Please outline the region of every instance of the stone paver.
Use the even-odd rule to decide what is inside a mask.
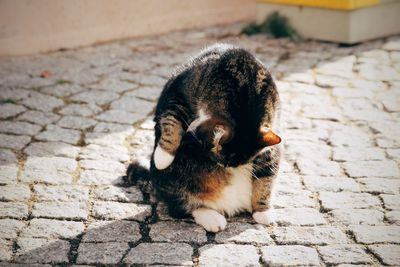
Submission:
[[[22,122],[0,121],[0,132],[4,133],[8,133],[20,135],[24,135],[33,136],[40,132],[40,131],[42,127],[37,125],[25,122]]]
[[[377,226],[357,225],[350,228],[358,242],[367,244],[380,243],[388,242],[393,243],[400,243],[400,226]]]
[[[257,251],[255,247],[250,245],[223,244],[222,244],[217,245],[207,245],[200,248],[199,251],[200,255],[199,260],[199,266],[248,266],[250,267],[259,266],[259,257]]]
[[[0,266],[43,266],[108,265],[281,266],[362,266],[399,264],[400,230],[400,36],[384,38],[347,47],[315,41],[292,42],[286,39],[275,39],[261,35],[251,37],[239,35],[243,24],[235,24],[132,39],[70,50],[36,55],[0,59]],[[137,186],[127,186],[122,179],[128,162],[134,158],[147,164],[154,142],[152,113],[164,84],[175,68],[206,45],[216,42],[234,43],[248,49],[267,65],[275,78],[282,101],[281,119],[284,154],[271,205],[276,209],[276,224],[268,226],[257,225],[248,215],[228,219],[226,230],[211,236],[190,219],[176,220],[167,215],[165,205]],[[46,69],[53,75],[45,79],[39,76]]]
[[[97,170],[115,173],[123,173],[123,172],[125,168],[123,164],[115,160],[111,160],[99,159],[95,160],[87,159],[82,159],[80,162],[80,167],[84,170]]]
[[[400,191],[400,179],[394,179],[374,178],[361,178],[357,180],[362,186],[363,187],[363,191],[370,193],[380,194],[381,193],[392,194],[397,195]]]
[[[10,103],[5,103],[1,105],[0,106],[0,115],[3,120],[4,117],[4,119],[15,116],[25,111],[26,109],[24,106],[12,104]]]
[[[106,159],[110,160],[111,159],[117,159],[120,161],[124,161],[129,160],[129,156],[128,149],[121,145],[121,146],[114,145],[112,146],[102,146],[94,144],[91,144],[82,149],[80,156],[83,159],[93,159],[97,160]]]
[[[343,244],[341,245],[332,245],[319,247],[318,250],[326,263],[333,264],[341,264],[345,263],[354,264],[366,264],[371,263],[371,259],[369,255],[363,250],[361,246],[355,245],[347,245]]]
[[[246,223],[240,223],[232,222],[228,224],[226,230],[222,232],[217,233],[215,239],[216,243],[239,243],[256,244],[265,245],[272,244],[273,240],[268,233],[266,228],[261,225],[253,225]]]
[[[77,263],[80,264],[94,264],[98,263],[107,264],[115,264],[119,262],[122,258],[125,252],[129,249],[129,245],[127,243],[117,242],[108,242],[106,243],[81,243],[78,250],[78,254]]]
[[[40,202],[43,201],[62,201],[69,202],[67,201],[81,202],[85,202],[89,200],[89,188],[83,186],[75,185],[59,185],[55,186],[49,185],[34,185],[33,190],[36,196],[36,200]]]
[[[49,155],[52,155],[60,157],[76,158],[77,157],[79,152],[79,148],[72,145],[67,144],[59,142],[31,142],[24,150],[24,154],[25,152],[28,156],[45,157]]]
[[[30,157],[25,163],[24,169],[21,174],[20,179],[24,182],[40,182],[52,184],[68,184],[72,183],[73,179],[73,173],[75,172],[78,165],[74,159],[59,157]]]
[[[384,203],[386,209],[393,210],[400,209],[400,205],[399,196],[398,194],[394,195],[389,195],[383,194],[381,195],[380,195]]]
[[[21,149],[27,145],[31,140],[31,137],[23,135],[18,136],[14,135],[4,134],[0,133],[0,146],[3,148],[18,149],[16,150]]]
[[[97,199],[108,201],[130,202],[139,202],[143,200],[143,195],[141,191],[136,187],[127,187],[127,188],[116,186],[110,185],[106,185],[108,186],[99,186],[95,191],[95,195]]]
[[[60,114],[65,115],[88,117],[92,116],[102,111],[103,110],[99,107],[93,104],[71,104],[66,106],[59,111]]]
[[[356,150],[351,147],[335,147],[333,150],[333,159],[337,161],[353,161],[374,160],[385,160],[385,157],[384,150],[381,149],[376,147],[360,147]]]
[[[110,122],[124,124],[133,124],[139,121],[140,120],[145,118],[145,116],[140,114],[128,112],[127,111],[112,109],[114,110],[109,110],[96,117],[99,121]]]
[[[91,90],[74,95],[74,96],[70,98],[75,101],[80,102],[91,104],[96,104],[101,105],[106,104],[110,102],[114,99],[118,98],[118,94],[112,92],[93,90]]]
[[[10,163],[7,165],[0,165],[0,183],[3,184],[12,184],[16,182],[17,182],[17,175],[18,169],[17,164],[10,164]]]
[[[30,198],[31,192],[29,186],[21,184],[14,184],[10,185],[0,186],[0,201],[26,201]]]
[[[273,230],[273,234],[275,235],[275,240],[280,244],[286,244],[309,245],[316,245],[337,244],[346,243],[347,241],[346,235],[338,228],[329,226],[319,226],[315,227],[280,227]]]
[[[23,237],[48,238],[71,238],[75,237],[83,232],[84,228],[84,224],[82,222],[64,221],[55,220],[47,219],[35,218],[30,221],[29,226],[22,230],[21,235]]]
[[[47,125],[51,124],[57,121],[60,117],[59,115],[52,113],[33,110],[30,110],[25,112],[17,118],[17,120],[26,121],[40,125],[44,126]]]
[[[0,261],[7,261],[11,260],[13,252],[12,251],[12,242],[4,239],[0,239]]]
[[[262,260],[269,266],[297,266],[301,265],[306,266],[319,266],[319,259],[317,251],[313,248],[303,246],[295,245],[289,245],[287,246],[268,246],[262,247]]]
[[[147,205],[131,203],[123,203],[107,201],[95,201],[93,209],[94,213],[94,217],[101,219],[132,219],[136,220],[143,221],[149,216],[151,215],[151,206]]]
[[[285,225],[291,225],[295,226],[300,225],[305,226],[326,224],[326,220],[324,218],[316,209],[308,208],[287,208],[283,209],[276,209],[276,220],[278,224]]]
[[[17,242],[18,248],[16,259],[16,262],[27,263],[64,263],[69,262],[68,255],[70,248],[70,242],[63,240],[51,240],[39,238],[19,238]]]
[[[316,205],[311,192],[304,190],[294,190],[290,191],[287,190],[283,191],[277,191],[275,197],[272,201],[272,205],[276,208],[282,208],[291,207],[295,208],[310,207],[315,207]]]
[[[343,208],[371,208],[378,207],[381,203],[377,197],[370,194],[364,193],[339,192],[320,192],[320,198],[322,206],[327,210]]]
[[[83,170],[80,175],[79,183],[85,185],[105,185],[114,184],[117,180],[118,182],[118,175],[117,177],[115,173],[95,170]]]
[[[360,185],[353,179],[345,177],[333,177],[313,176],[304,176],[303,179],[305,186],[310,190],[315,192],[324,191],[331,191],[335,192],[342,191],[351,191],[356,192],[360,191]]]
[[[361,225],[365,224],[370,225],[376,225],[383,224],[383,219],[384,215],[381,211],[372,209],[336,209],[329,212],[335,221],[342,223],[346,225]]]
[[[393,210],[395,211],[390,211],[386,212],[386,214],[385,215],[387,220],[391,223],[398,225],[400,225],[400,210]]]
[[[136,242],[142,237],[140,233],[140,228],[138,223],[130,221],[123,221],[97,221],[90,224],[87,231],[83,237],[81,242]]]
[[[84,130],[95,125],[96,125],[97,121],[89,118],[80,117],[76,116],[63,116],[60,121],[58,121],[57,125],[66,128],[80,130]]]
[[[192,224],[176,222],[166,221],[164,222],[160,222],[153,225],[150,225],[151,229],[149,234],[150,238],[154,241],[163,242],[183,242],[206,243],[207,239],[205,230],[197,224]]]
[[[86,203],[78,202],[74,202],[41,202],[33,204],[32,213],[33,217],[51,218],[70,219],[77,219],[75,220],[83,219],[87,219],[88,211]]]
[[[371,161],[351,162],[347,162],[343,164],[345,169],[351,177],[380,177],[399,178],[400,172],[397,164],[393,161],[385,160],[387,161]]]
[[[0,219],[0,238],[5,239],[11,239],[17,237],[18,232],[26,225],[22,222],[17,220],[11,219]]]
[[[131,249],[124,259],[124,262],[130,264],[149,264],[162,263],[172,265],[192,265],[192,258],[191,258],[193,251],[192,247],[190,245],[183,243],[142,243],[137,246]]]
[[[28,215],[28,205],[24,203],[16,202],[0,202],[0,218],[10,218],[23,219],[27,217]]]
[[[122,98],[115,101],[111,104],[111,109],[122,110],[128,111],[129,112],[136,113],[144,115],[146,115],[151,112],[153,108],[148,101],[142,100],[135,97],[128,97],[126,96]],[[135,102],[135,105],[132,105],[133,102]]]
[[[54,125],[50,125],[48,126],[47,126],[45,131],[36,136],[38,140],[47,142],[49,141],[64,142],[70,144],[77,144],[80,138],[80,132],[76,130],[66,129]]]
[[[369,246],[369,248],[373,253],[379,257],[384,264],[391,265],[395,265],[399,264],[400,260],[400,246],[398,245],[384,244],[380,245],[373,245]]]
[[[29,93],[28,97],[22,100],[22,103],[32,109],[41,111],[48,112],[52,110],[57,107],[61,107],[63,105],[63,101],[62,100],[55,97],[39,93],[33,91]]]

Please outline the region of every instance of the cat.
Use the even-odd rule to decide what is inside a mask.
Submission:
[[[159,197],[167,203],[170,215],[176,218],[192,215],[196,223],[202,226],[209,232],[217,232],[225,229],[227,222],[225,216],[232,216],[243,211],[251,212],[255,222],[262,224],[274,223],[274,211],[270,204],[270,197],[274,179],[279,167],[281,138],[271,130],[278,114],[279,104],[279,96],[274,82],[266,67],[248,51],[228,44],[217,44],[205,49],[178,70],[166,84],[160,96],[155,112],[155,142],[149,171],[135,163],[128,166],[127,177],[133,180],[140,178],[151,181]]]

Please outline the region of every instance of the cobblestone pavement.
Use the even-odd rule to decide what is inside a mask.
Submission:
[[[246,37],[238,35],[241,24],[194,31],[180,32],[46,54],[0,59],[0,254],[1,266],[11,266],[10,262],[27,264],[74,265],[118,264],[127,265],[263,266],[303,266],[400,265],[400,122],[400,36],[377,40],[350,47],[327,43],[305,41],[297,44],[284,39],[276,40],[262,36]],[[283,104],[282,119],[285,143],[285,157],[277,183],[274,204],[277,209],[278,225],[268,227],[256,225],[247,214],[231,220],[226,231],[216,234],[207,233],[191,221],[177,221],[168,217],[162,204],[156,202],[152,196],[122,182],[125,166],[133,156],[143,158],[149,154],[153,140],[151,113],[163,84],[174,67],[202,47],[216,41],[236,43],[252,51],[269,67],[276,78]]]

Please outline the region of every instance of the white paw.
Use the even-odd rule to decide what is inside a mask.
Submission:
[[[255,221],[260,224],[267,225],[274,224],[276,220],[276,214],[274,209],[269,209],[264,211],[258,212],[254,212],[252,216]]]
[[[169,165],[170,166],[174,159],[174,156],[170,154],[163,149],[159,146],[157,146],[154,153],[154,159],[155,167],[160,170],[166,169]]]
[[[204,227],[206,231],[213,232],[218,232],[225,229],[227,222],[224,216],[212,209],[200,208],[201,209],[194,210],[192,213],[196,223]]]

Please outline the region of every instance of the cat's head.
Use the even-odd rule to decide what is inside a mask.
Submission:
[[[237,129],[234,124],[223,118],[213,117],[202,122],[194,127],[189,127],[182,139],[181,148],[194,157],[198,158],[199,160],[206,159],[221,165],[233,167],[250,162],[262,150],[266,147],[272,146],[281,143],[281,138],[266,126],[262,126],[257,129]]]

